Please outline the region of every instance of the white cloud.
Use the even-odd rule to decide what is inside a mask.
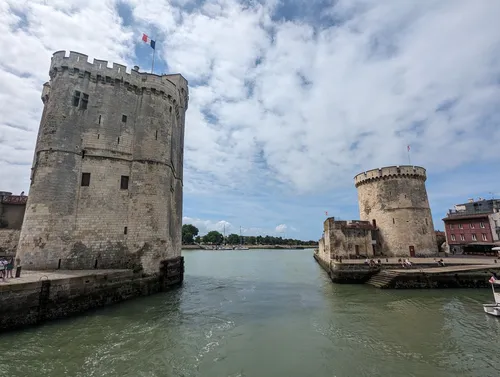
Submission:
[[[183,224],[189,224],[193,225],[199,229],[199,235],[203,235],[211,231],[218,231],[227,235],[234,232],[233,226],[228,222],[223,220],[217,221],[206,220],[194,218],[191,218],[184,215],[183,220]]]
[[[286,233],[288,228],[286,224],[281,224],[277,226],[276,225],[275,232],[278,233]]]
[[[159,42],[158,58],[168,62],[170,71],[183,73],[190,82],[190,102],[186,120],[185,199],[217,196],[223,199],[217,205],[231,230],[239,234],[239,223],[249,228],[275,231],[274,224],[296,223],[299,228],[316,227],[319,234],[324,208],[331,209],[331,214],[355,218],[357,212],[352,177],[361,170],[407,162],[406,145],[412,144],[412,162],[426,167],[434,176],[440,195],[450,189],[446,176],[449,171],[465,171],[469,164],[499,164],[496,149],[490,146],[500,144],[500,64],[500,36],[497,17],[500,12],[500,2],[484,2],[479,6],[467,0],[445,0],[431,3],[354,0],[338,0],[334,5],[315,8],[308,2],[302,2],[318,19],[287,18],[276,13],[278,1],[242,3],[232,0],[207,1],[198,6],[192,0],[105,0],[34,0],[22,2],[8,0],[0,3],[0,51],[8,51],[8,58],[0,62],[0,188],[18,192],[28,189],[29,170],[42,106],[39,96],[42,83],[47,80],[51,52],[63,49],[80,51],[90,56],[133,65],[140,58],[133,55],[139,33],[152,30]],[[126,24],[118,15],[117,4],[129,4],[132,19]],[[207,229],[220,230],[219,222],[196,219]],[[335,190],[336,208],[332,208],[334,193],[315,202],[314,196]],[[354,199],[348,211],[343,206],[346,197]],[[493,177],[491,185],[500,184],[500,179]],[[314,208],[303,205],[305,201],[314,202]],[[284,208],[285,200],[293,210]],[[476,182],[469,190],[478,190]]]

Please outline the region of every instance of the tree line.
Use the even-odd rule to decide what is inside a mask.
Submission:
[[[200,237],[198,228],[191,224],[184,224],[182,227],[182,242],[184,245],[197,244],[204,243],[202,244],[221,245],[221,244],[236,245],[240,244],[247,245],[314,245],[318,243],[315,241],[304,241],[295,239],[269,236],[242,236],[232,233],[225,237],[224,235],[217,231],[211,231]]]

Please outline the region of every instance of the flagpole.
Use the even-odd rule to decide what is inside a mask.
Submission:
[[[410,146],[408,144],[407,149],[408,153],[408,157],[409,165],[411,166],[410,150]]]
[[[152,66],[151,73],[152,74],[153,74],[154,68],[155,56],[156,48],[153,48]],[[156,42],[155,45],[156,47]]]

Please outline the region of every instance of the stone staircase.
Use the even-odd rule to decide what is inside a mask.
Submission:
[[[395,278],[399,276],[399,273],[395,271],[389,270],[383,270],[373,276],[365,283],[371,285],[377,288],[388,288],[390,284]]]

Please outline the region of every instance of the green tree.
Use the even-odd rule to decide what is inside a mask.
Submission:
[[[251,245],[255,245],[256,241],[256,237],[254,236],[248,236],[243,240],[245,240],[245,244]]]
[[[227,236],[226,241],[228,244],[235,245],[240,243],[240,239],[239,235],[235,234],[229,234],[231,235]]]
[[[189,224],[184,224],[182,227],[182,243],[185,244],[192,244],[194,241],[194,237],[198,235],[199,231],[198,228],[193,225]]]
[[[217,245],[222,243],[224,237],[223,236],[220,232],[216,231],[211,231],[203,237],[203,241],[204,243],[217,244]]]
[[[201,244],[202,239],[199,235],[195,237],[194,241],[199,244],[200,242]]]

